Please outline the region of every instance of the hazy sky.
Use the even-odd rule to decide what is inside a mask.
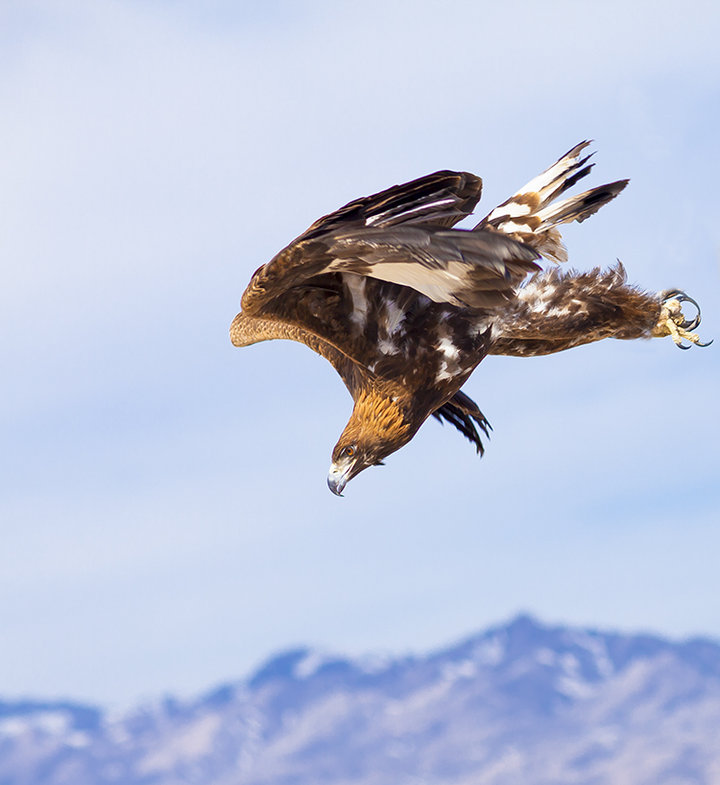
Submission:
[[[0,7],[0,258],[2,263],[0,368],[0,697],[67,696],[122,705],[169,690],[187,694],[244,674],[275,649],[305,642],[349,653],[427,649],[526,609],[547,620],[720,637],[720,425],[720,203],[717,129],[720,122],[720,6],[714,2],[517,2],[500,7],[478,2],[39,2],[6,0]],[[592,184],[630,176],[628,191],[590,220],[565,232],[573,265],[584,268],[624,261],[632,281],[654,290],[681,286],[704,305],[703,337],[719,339],[713,348],[680,352],[667,340],[636,343],[607,342],[552,357],[529,360],[490,358],[465,385],[496,429],[482,461],[454,430],[429,421],[409,446],[352,482],[340,500],[324,484],[331,451],[352,405],[332,367],[302,346],[278,342],[237,350],[226,334],[250,274],[316,218],[351,199],[441,168],[467,169],[484,177],[483,214],[583,138],[594,138],[598,156]]]

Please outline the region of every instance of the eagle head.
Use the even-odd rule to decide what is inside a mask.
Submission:
[[[382,460],[379,453],[365,445],[357,443],[346,443],[341,439],[333,450],[332,461],[327,480],[328,486],[334,494],[341,496],[344,488],[349,481],[367,467],[373,465],[382,465]]]
[[[367,467],[382,464],[383,459],[410,441],[420,424],[412,425],[414,418],[410,416],[410,410],[403,406],[398,396],[383,395],[373,392],[365,392],[356,399],[352,415],[333,450],[332,459],[327,481],[331,491],[339,497],[349,481]]]

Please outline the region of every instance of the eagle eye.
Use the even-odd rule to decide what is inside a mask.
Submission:
[[[343,449],[341,453],[342,457],[352,458],[356,453],[356,449],[353,445],[348,445]]]

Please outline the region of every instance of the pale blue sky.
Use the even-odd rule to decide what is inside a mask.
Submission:
[[[577,142],[592,136],[598,152],[593,184],[630,176],[631,187],[593,219],[566,232],[572,263],[582,269],[623,259],[632,280],[650,289],[683,287],[704,305],[703,337],[720,337],[720,209],[717,129],[720,122],[720,10],[715,2],[512,3],[501,8],[474,2],[257,3],[15,2],[1,5],[0,250],[3,271],[0,412],[0,697],[65,695],[121,705],[166,691],[188,693],[243,674],[277,648],[305,642],[351,653],[426,649],[526,609],[548,620],[720,637],[719,348],[679,352],[669,340],[638,343],[607,342],[549,358],[486,360],[466,386],[496,428],[482,461],[452,429],[429,422],[408,448],[351,482],[344,500],[331,496],[324,482],[330,454],[352,405],[331,367],[300,345],[278,343],[233,350],[226,333],[250,274],[317,217],[354,198],[441,168],[468,169],[484,177],[486,212]]]

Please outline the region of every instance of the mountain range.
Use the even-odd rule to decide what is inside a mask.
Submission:
[[[630,635],[543,624],[525,615],[440,650],[421,656],[352,659],[303,648],[279,653],[246,679],[223,685],[192,700],[165,699],[118,715],[75,702],[0,701],[0,785],[398,785],[720,785],[720,645],[704,638],[677,642],[649,635]]]

